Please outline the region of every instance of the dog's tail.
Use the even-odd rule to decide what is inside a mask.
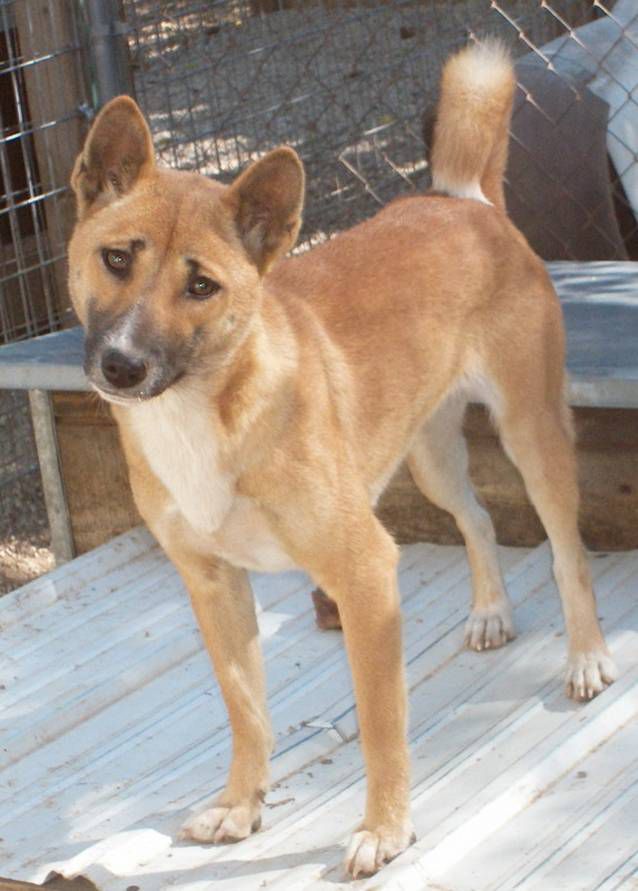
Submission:
[[[503,177],[506,165],[509,139],[508,132],[515,86],[514,70],[508,50],[496,40],[488,40],[466,47],[448,60],[443,71],[431,158],[434,189],[459,197],[489,202],[504,210]]]

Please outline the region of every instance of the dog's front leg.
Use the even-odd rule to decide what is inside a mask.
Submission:
[[[261,810],[269,779],[268,765],[273,743],[266,703],[265,682],[253,596],[246,572],[233,567],[207,550],[207,541],[196,536],[180,514],[167,491],[159,482],[141,457],[124,424],[121,429],[133,494],[141,514],[184,580],[227,707],[233,736],[233,755],[228,781],[212,807],[188,820],[182,831],[182,837],[205,842],[229,842],[245,838],[259,827]]]
[[[253,597],[246,573],[216,559],[185,552],[173,544],[167,549],[184,580],[228,710],[233,736],[233,756],[227,784],[212,806],[188,820],[182,830],[182,837],[197,841],[221,843],[235,841],[246,837],[260,827],[262,803],[268,787],[268,763],[272,747],[272,738],[267,711],[264,676]]]
[[[322,548],[324,559],[318,564],[318,549],[310,559],[314,578],[338,605],[354,684],[362,748],[367,770],[368,788],[364,821],[353,837],[346,856],[346,869],[354,877],[372,874],[407,847],[414,838],[409,809],[409,754],[407,744],[407,709],[405,676],[403,662],[400,605],[397,582],[397,549],[393,541],[370,512],[361,518],[351,517],[352,524],[342,535],[337,531],[327,539],[331,544],[330,549]]]

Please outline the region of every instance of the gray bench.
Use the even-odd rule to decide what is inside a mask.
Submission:
[[[568,343],[567,362],[569,377],[568,400],[574,406],[638,409],[638,262],[554,262],[547,264],[561,301],[565,317]],[[28,390],[51,530],[52,547],[57,560],[61,562],[73,556],[72,536],[59,466],[54,422],[49,391],[87,391],[89,387],[82,369],[83,353],[83,333],[79,327],[0,347],[0,388]]]

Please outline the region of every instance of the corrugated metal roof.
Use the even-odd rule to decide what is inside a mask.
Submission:
[[[252,577],[258,599],[277,749],[272,763],[274,787],[267,798],[262,831],[236,846],[212,847],[173,842],[182,820],[221,788],[229,758],[230,741],[224,709],[179,579],[147,533],[140,528],[0,600],[1,767],[0,780],[0,874],[40,882],[50,870],[90,876],[102,891],[178,889],[182,891],[274,889],[292,891],[346,887],[341,862],[348,837],[362,815],[365,787],[350,684],[340,633],[315,630],[309,595],[311,584],[301,573]],[[478,654],[462,650],[462,632],[469,596],[468,570],[462,548],[415,545],[404,549],[400,573],[410,689],[414,813],[418,842],[374,878],[356,883],[358,888],[496,891],[513,888],[588,891],[638,887],[638,669],[636,660],[638,552],[597,555],[592,560],[603,624],[622,675],[601,697],[584,706],[566,701],[561,685],[566,643],[547,545],[530,552],[501,548],[520,637],[503,650]]]

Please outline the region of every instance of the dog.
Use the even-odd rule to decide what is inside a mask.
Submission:
[[[577,524],[578,496],[570,414],[564,399],[564,335],[560,305],[543,264],[506,216],[503,187],[515,77],[504,48],[490,41],[461,49],[444,67],[431,162],[432,192],[398,199],[368,220],[305,253],[286,258],[300,230],[305,172],[295,151],[277,147],[247,168],[227,187],[200,175],[156,167],[149,128],[133,99],[115,98],[98,114],[71,175],[79,214],[69,247],[69,281],[73,304],[86,331],[85,371],[94,389],[112,405],[128,464],[131,486],[141,514],[184,580],[225,700],[234,738],[229,780],[213,806],[185,823],[183,837],[202,842],[236,842],[259,828],[272,744],[254,605],[246,570],[305,569],[338,610],[353,678],[368,785],[365,817],[347,849],[346,868],[352,877],[372,874],[412,843],[405,687],[397,577],[397,546],[373,514],[375,502],[404,457],[422,493],[454,516],[466,542],[474,589],[465,642],[474,650],[499,647],[514,637],[511,610],[499,570],[492,522],[471,491],[461,424],[468,399],[485,402],[550,537],[569,641],[566,693],[585,700],[601,692],[616,674],[598,623],[589,571]]]

